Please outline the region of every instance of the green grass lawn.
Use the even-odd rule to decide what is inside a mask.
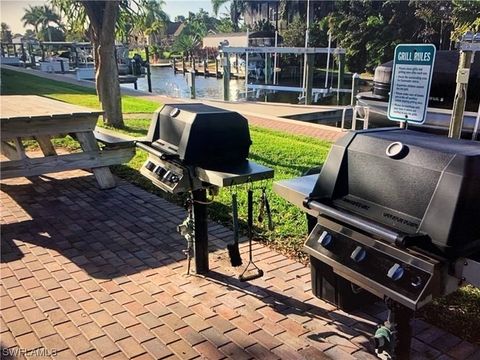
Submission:
[[[253,144],[250,150],[250,159],[275,170],[275,180],[285,179],[299,176],[308,169],[323,164],[331,145],[329,142],[302,136],[297,136],[254,127],[250,127]],[[445,329],[460,337],[480,345],[480,333],[477,328],[480,323],[480,290],[467,285],[450,296],[437,299],[419,312],[418,316],[433,324]],[[306,222],[304,213],[272,193],[270,181],[267,188],[272,210],[275,229],[272,233],[266,229],[266,224],[256,222],[256,236],[273,247],[305,261],[305,257],[300,250],[306,235]],[[98,108],[98,103],[94,90],[39,78],[31,75],[20,74],[2,69],[2,94],[35,94],[45,96],[75,104]],[[148,157],[144,151],[137,151],[135,157],[127,164],[112,167],[115,174],[153,193],[179,203],[182,199],[163,193],[137,171]],[[230,200],[231,194],[228,189],[223,189],[209,208],[209,216],[214,220],[230,225]],[[122,97],[124,112],[153,112],[160,104],[127,96]],[[140,137],[146,135],[150,119],[126,119],[124,128],[119,131],[135,137]],[[240,224],[245,228],[246,212],[246,187],[238,187]],[[79,146],[72,138],[55,139],[56,145],[75,151]],[[254,208],[256,218],[258,214],[258,203],[260,192],[258,188],[255,197],[257,204]],[[36,144],[32,142],[28,144],[32,147]]]
[[[21,73],[11,70],[1,69],[1,95],[39,95],[77,105],[100,109],[99,101],[94,89],[79,86],[62,82],[51,80],[28,74]],[[126,95],[122,95],[122,111],[125,113],[149,113],[154,111],[159,107],[158,103]]]

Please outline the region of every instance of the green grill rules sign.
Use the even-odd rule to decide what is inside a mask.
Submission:
[[[425,120],[432,77],[436,50],[434,45],[428,44],[401,44],[396,47],[395,52],[391,86],[388,107],[388,119],[396,121],[404,121],[422,124]]]

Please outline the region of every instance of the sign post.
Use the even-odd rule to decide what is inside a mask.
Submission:
[[[436,50],[434,45],[428,44],[401,44],[396,46],[395,53],[389,102],[387,115],[390,120],[421,124],[425,121],[426,116]]]

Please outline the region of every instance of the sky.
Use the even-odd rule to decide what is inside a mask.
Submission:
[[[23,0],[0,0],[0,14],[1,22],[7,23],[10,27],[13,33],[19,33],[23,34],[25,31],[21,19],[24,14],[24,8],[28,8],[30,5],[35,6],[47,4],[49,2],[44,0],[37,1]],[[213,16],[212,6],[210,0],[165,0],[165,4],[164,9],[170,17],[172,21],[178,15],[188,15],[188,11],[196,12],[201,8],[209,12]],[[226,13],[225,7],[220,9],[219,13],[221,14]]]

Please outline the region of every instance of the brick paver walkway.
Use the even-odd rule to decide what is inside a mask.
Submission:
[[[289,134],[309,136],[312,137],[333,142],[344,136],[347,132],[341,132],[334,130],[330,130],[325,126],[319,126],[314,124],[304,123],[300,121],[290,120],[285,121],[263,118],[260,116],[243,115],[247,118],[250,125],[261,127],[273,130],[285,132]]]
[[[265,272],[264,278],[248,283],[240,283],[226,256],[225,246],[232,238],[231,231],[219,225],[210,225],[211,271],[209,277],[185,276],[186,261],[182,252],[186,243],[176,232],[176,226],[186,216],[183,209],[125,182],[113,190],[101,191],[96,188],[94,177],[82,170],[38,178],[9,180],[2,183],[1,202],[2,233],[1,294],[1,345],[3,354],[19,349],[56,351],[55,359],[159,359],[164,358],[247,359],[251,358],[272,359],[374,359],[368,352],[368,338],[377,322],[385,315],[385,309],[377,304],[363,311],[347,314],[312,296],[309,269],[262,245],[255,244],[255,257]],[[480,349],[421,321],[415,322],[414,358],[476,359],[480,357]],[[242,244],[243,258],[246,259],[246,244]]]

